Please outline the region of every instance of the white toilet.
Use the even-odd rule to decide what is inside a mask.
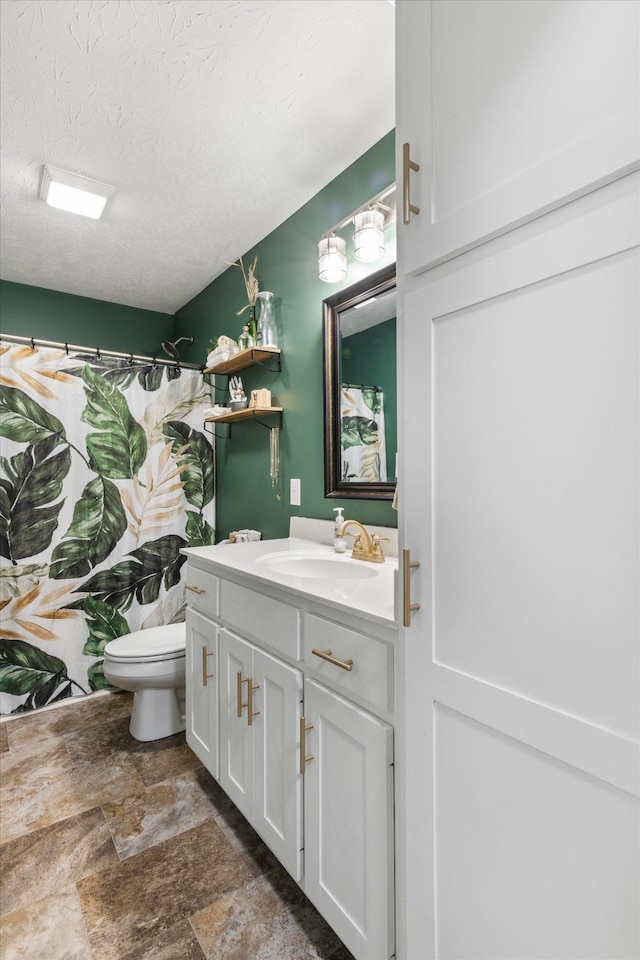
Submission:
[[[173,735],[185,730],[184,706],[186,627],[184,622],[132,632],[107,643],[104,649],[104,676],[113,686],[135,692],[129,729],[134,738],[141,741],[150,741]]]

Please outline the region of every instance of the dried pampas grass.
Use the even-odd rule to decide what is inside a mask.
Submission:
[[[238,262],[231,264],[241,269],[245,285],[248,303],[240,310],[237,312],[238,317],[247,310],[254,307],[259,293],[259,282],[255,274],[258,259],[257,255],[251,265],[246,272],[245,269],[242,256]]]

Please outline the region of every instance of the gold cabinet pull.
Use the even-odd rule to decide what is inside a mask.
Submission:
[[[243,679],[241,671],[237,671],[237,717],[242,718],[242,709],[248,706],[248,702],[242,702],[242,685],[246,682],[250,682],[249,678],[245,678]]]
[[[306,755],[306,732],[313,729],[313,724],[306,724],[306,720],[304,716],[301,716],[299,722],[300,746],[300,758],[299,771],[301,775],[304,775],[306,763],[315,758],[313,754]]]
[[[326,650],[322,651],[312,648],[312,654],[313,654],[347,671],[352,671],[354,661],[351,659],[345,660],[341,660],[334,657],[331,650]]]
[[[420,208],[412,204],[410,200],[410,171],[418,172],[420,168],[419,164],[411,160],[410,155],[410,143],[403,143],[403,171],[402,194],[403,216],[403,224],[409,224],[411,214],[416,215],[420,213]]]
[[[406,628],[411,625],[411,612],[421,609],[419,603],[411,603],[410,576],[411,569],[419,568],[421,562],[417,561],[410,561],[410,549],[403,549],[403,624]]]
[[[248,687],[247,688],[247,705],[248,711],[247,720],[248,726],[252,726],[254,717],[260,714],[260,710],[254,711],[253,708],[253,691],[259,689],[259,684],[253,684],[252,678],[247,678]]]
[[[207,673],[207,659],[209,656],[213,656],[213,652],[207,651],[207,647],[203,643],[202,650],[202,682],[203,686],[207,686],[207,682],[209,678],[212,678],[216,675],[213,673]]]
[[[204,589],[192,584],[186,584],[185,586],[187,590],[191,591],[199,595],[206,592]]]
[[[260,711],[253,711],[253,691],[259,689],[259,684],[253,684],[252,677],[242,678],[242,671],[237,671],[237,717],[242,718],[242,710],[246,707],[248,711],[247,718],[248,725],[252,727],[253,721],[253,717],[259,715]],[[243,702],[242,695],[243,695],[242,686],[245,682],[247,685],[247,700]]]

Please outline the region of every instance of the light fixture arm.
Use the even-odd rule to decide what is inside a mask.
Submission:
[[[384,202],[389,198],[396,193],[396,183],[394,182],[381,191],[359,207],[350,213],[323,234],[321,239],[325,239],[333,235],[343,229],[349,224],[354,222],[356,216],[363,211],[377,207],[381,208],[385,213],[385,221],[388,214],[393,212],[395,208],[391,205]]]

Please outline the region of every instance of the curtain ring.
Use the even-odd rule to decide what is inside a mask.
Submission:
[[[153,368],[155,369],[157,366],[157,358],[155,357],[153,357],[152,364]]]
[[[69,355],[69,349],[68,342],[67,344],[66,341],[64,345],[67,356]]]
[[[33,337],[31,337],[31,342],[32,350],[35,351],[36,349],[35,342]]]
[[[101,356],[100,349],[98,346],[96,349],[96,358],[97,360],[101,360],[102,359]]]
[[[130,353],[129,361],[129,364],[132,364],[134,358],[132,353]]]

